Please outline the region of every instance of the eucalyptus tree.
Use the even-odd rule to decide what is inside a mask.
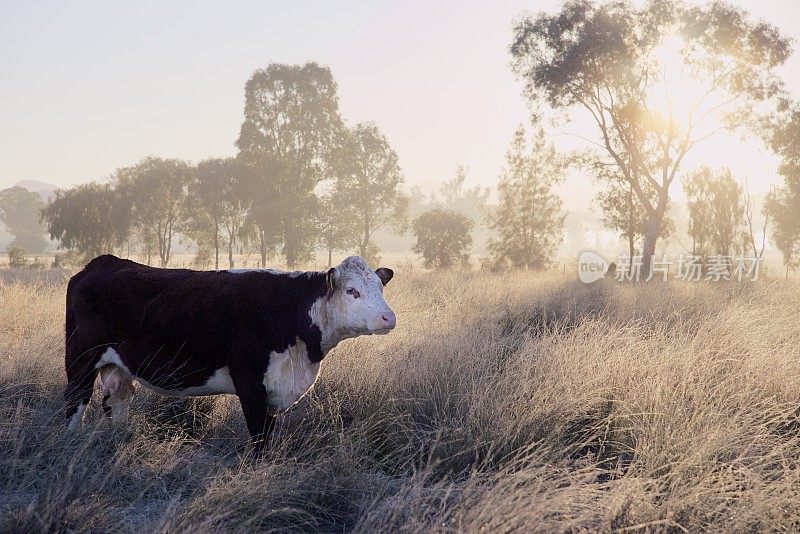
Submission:
[[[765,200],[764,210],[766,216],[769,216],[773,227],[772,235],[774,244],[781,252],[788,277],[788,270],[800,268],[800,104],[788,105],[785,112],[774,117],[770,132],[772,149],[781,157],[779,172],[784,177],[784,185],[772,190]]]
[[[228,265],[231,269],[235,266],[234,253],[241,238],[249,204],[246,192],[243,186],[244,176],[243,167],[236,158],[212,158],[199,162],[195,168],[195,179],[190,183],[189,196],[191,207],[188,225],[194,238],[208,242],[214,250],[214,259],[215,269],[219,269],[221,247],[227,248]]]
[[[111,185],[92,182],[55,192],[51,200],[41,211],[41,217],[51,238],[59,241],[59,248],[63,248],[76,250],[87,260],[99,255],[114,252],[115,248],[122,246],[129,237],[131,226],[131,205],[127,196],[121,195]]]
[[[649,273],[650,263],[669,206],[669,189],[683,167],[686,155],[706,138],[748,123],[755,113],[783,92],[783,84],[775,70],[786,62],[791,52],[791,41],[774,26],[751,18],[745,10],[720,1],[691,6],[673,0],[650,1],[641,8],[627,0],[608,3],[589,0],[570,0],[559,12],[526,16],[516,25],[510,51],[515,71],[525,83],[525,93],[533,105],[544,104],[566,116],[571,112],[591,122],[594,131],[579,134],[594,145],[598,159],[616,166],[634,192],[637,203],[648,219],[643,242],[644,271]],[[656,194],[649,196],[648,187]]]
[[[263,264],[270,250],[280,247],[290,268],[311,257],[316,240],[319,202],[315,190],[320,182],[328,177],[330,158],[340,136],[342,124],[338,106],[337,85],[329,69],[312,62],[302,65],[270,64],[267,68],[256,70],[246,84],[244,117],[237,143],[240,159],[249,167],[251,174],[249,181],[252,204],[250,223],[256,227]]]
[[[45,231],[41,224],[39,214],[44,205],[42,198],[38,193],[32,192],[20,186],[0,190],[0,221],[14,238],[8,248],[20,248],[28,252],[43,252],[46,246],[46,242],[43,237]]]
[[[114,177],[117,191],[127,197],[132,207],[132,224],[145,237],[145,241],[152,239],[156,243],[161,267],[166,267],[171,257],[173,240],[180,230],[184,229],[190,213],[189,188],[194,176],[194,168],[186,162],[176,159],[167,159],[155,157],[148,157],[135,165],[117,170]]]
[[[545,133],[541,128],[537,129],[529,146],[524,128],[520,126],[516,131],[506,156],[507,161],[498,185],[498,204],[490,214],[488,224],[494,235],[489,241],[488,248],[496,268],[520,268],[538,270],[546,268],[552,261],[556,247],[561,241],[565,216],[562,212],[562,202],[552,189],[564,178],[567,162],[546,139]]]
[[[412,231],[416,239],[412,250],[421,256],[426,267],[443,268],[468,265],[469,259],[469,250],[472,245],[472,237],[471,232],[474,223],[468,216],[459,211],[442,208],[434,208],[421,214],[412,222]]]
[[[360,123],[345,133],[343,143],[338,151],[333,170],[335,181],[333,195],[336,202],[342,206],[349,206],[353,225],[356,231],[353,237],[353,244],[363,258],[377,255],[377,246],[372,242],[375,231],[388,226],[400,233],[405,231],[409,200],[402,190],[403,176],[398,161],[398,157],[386,137],[374,123]]]
[[[683,184],[689,211],[689,233],[693,241],[693,253],[705,253],[714,252],[728,257],[732,252],[741,252],[744,245],[745,225],[745,200],[742,188],[733,177],[730,169],[725,168],[715,172],[704,166],[688,175]]]

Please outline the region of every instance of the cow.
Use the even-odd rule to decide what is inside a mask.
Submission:
[[[65,412],[69,429],[78,428],[92,395],[96,378],[99,374],[103,410],[115,420],[124,420],[134,390],[133,381],[162,394],[179,397],[224,394],[237,394],[256,453],[263,453],[277,414],[288,409],[310,390],[319,376],[321,360],[343,340],[369,334],[386,334],[396,327],[396,316],[384,299],[383,288],[394,276],[389,268],[370,269],[364,259],[353,255],[327,271],[285,272],[267,269],[236,269],[213,271],[154,268],[108,254],[93,259],[84,269],[71,278],[67,286],[65,364],[67,377]]]

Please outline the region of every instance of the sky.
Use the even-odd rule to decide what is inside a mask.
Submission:
[[[233,155],[243,112],[244,84],[253,71],[272,62],[301,63],[314,60],[330,67],[338,85],[341,112],[348,123],[373,120],[387,136],[397,152],[408,183],[431,186],[451,177],[458,163],[470,167],[469,183],[488,185],[496,183],[514,128],[528,120],[529,110],[510,66],[508,50],[514,21],[526,11],[555,11],[561,2],[512,0],[449,2],[127,2],[0,2],[0,189],[27,178],[64,186],[105,178],[116,169],[153,155],[197,161],[207,157]],[[763,191],[776,182],[775,161],[757,142],[727,137],[709,143],[686,163],[690,166],[706,160],[713,166],[729,165],[748,178],[753,191]],[[788,35],[800,41],[800,4],[787,0],[761,0],[742,4],[756,16],[775,23]],[[585,177],[574,173],[561,189],[567,205],[585,206],[594,194]],[[800,95],[800,61],[796,55],[782,71],[794,94]],[[581,146],[568,127],[552,131],[556,144],[565,149]]]

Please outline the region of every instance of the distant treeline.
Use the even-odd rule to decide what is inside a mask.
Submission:
[[[787,269],[800,267],[800,108],[779,73],[793,51],[792,42],[778,28],[722,1],[695,6],[671,1],[645,3],[580,1],[566,2],[557,13],[526,14],[515,24],[510,50],[512,68],[521,81],[534,116],[529,136],[521,126],[513,137],[497,187],[497,206],[488,206],[486,190],[464,188],[464,169],[431,202],[415,189],[409,196],[395,151],[376,125],[368,122],[349,127],[339,113],[337,87],[329,69],[314,63],[299,65],[272,64],[254,72],[246,84],[244,114],[235,157],[206,160],[194,165],[179,160],[151,157],[115,172],[107,182],[88,184],[58,192],[40,214],[51,238],[86,257],[126,247],[167,266],[176,234],[189,239],[219,268],[223,252],[232,266],[236,249],[258,250],[261,265],[280,253],[290,268],[311,259],[316,250],[355,251],[372,262],[379,253],[375,232],[413,233],[415,250],[429,266],[445,267],[468,262],[476,229],[480,228],[488,267],[542,269],[550,264],[564,232],[562,201],[553,192],[570,164],[579,168],[602,190],[596,202],[606,226],[627,242],[629,255],[643,255],[643,271],[647,274],[658,241],[677,236],[670,192],[681,180],[688,199],[691,252],[699,256],[745,254],[761,258],[770,226],[773,245],[781,252]],[[686,168],[687,155],[701,151],[705,139],[724,132],[759,137],[782,161],[779,171],[786,183],[770,191],[761,207],[729,169]],[[547,114],[563,122],[580,115],[586,127],[575,135],[587,141],[587,150],[567,156],[556,152],[537,120]],[[16,220],[31,223],[38,208],[11,206],[8,199],[24,200],[24,192],[8,190],[0,198],[0,214],[18,243],[42,244],[41,234],[13,227]]]
[[[244,118],[236,144],[239,150],[237,157],[213,158],[194,164],[176,159],[149,157],[132,166],[118,169],[108,180],[56,191],[50,202],[38,209],[47,234],[62,248],[77,252],[83,260],[113,251],[135,252],[151,263],[168,266],[177,236],[195,243],[200,262],[206,257],[218,269],[222,263],[234,268],[236,253],[244,248],[258,251],[262,267],[273,257],[281,254],[290,269],[311,260],[318,249],[326,250],[329,264],[334,251],[353,251],[374,262],[380,252],[373,236],[382,229],[398,234],[410,231],[416,240],[413,248],[428,266],[446,267],[469,262],[475,226],[490,226],[495,234],[485,246],[492,251],[492,265],[543,268],[549,263],[560,240],[563,223],[560,200],[551,193],[550,186],[562,178],[565,160],[553,157],[555,149],[529,151],[523,128],[516,132],[500,187],[500,209],[488,209],[488,189],[464,187],[467,169],[459,166],[453,179],[443,184],[439,194],[423,198],[418,189],[407,194],[397,156],[386,137],[373,122],[348,127],[339,112],[336,85],[329,69],[310,62],[302,66],[274,64],[255,72],[246,84]],[[43,247],[41,235],[35,240],[23,239],[20,231],[12,245],[35,251]],[[544,133],[539,127],[535,141],[544,147]]]

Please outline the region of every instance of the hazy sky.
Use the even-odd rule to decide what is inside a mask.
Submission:
[[[473,183],[494,184],[514,128],[529,115],[518,84],[509,68],[508,48],[513,21],[524,11],[554,10],[559,1],[409,2],[128,2],[0,2],[0,189],[23,179],[37,179],[65,186],[105,176],[150,154],[197,160],[211,156],[232,155],[243,112],[243,85],[254,69],[274,62],[301,63],[312,59],[329,66],[338,82],[341,112],[348,122],[375,120],[395,148],[409,183],[432,183],[451,177],[457,163],[468,164]],[[702,156],[715,165],[731,165],[749,176],[756,189],[767,188],[775,162],[754,143],[722,138],[704,149]],[[762,0],[745,4],[757,16],[779,24],[788,35],[800,38],[799,4],[793,1]],[[795,56],[783,73],[796,94],[800,94],[800,62]],[[563,190],[576,201],[591,194],[581,179],[572,178]],[[576,141],[560,134],[558,142],[570,147]]]

